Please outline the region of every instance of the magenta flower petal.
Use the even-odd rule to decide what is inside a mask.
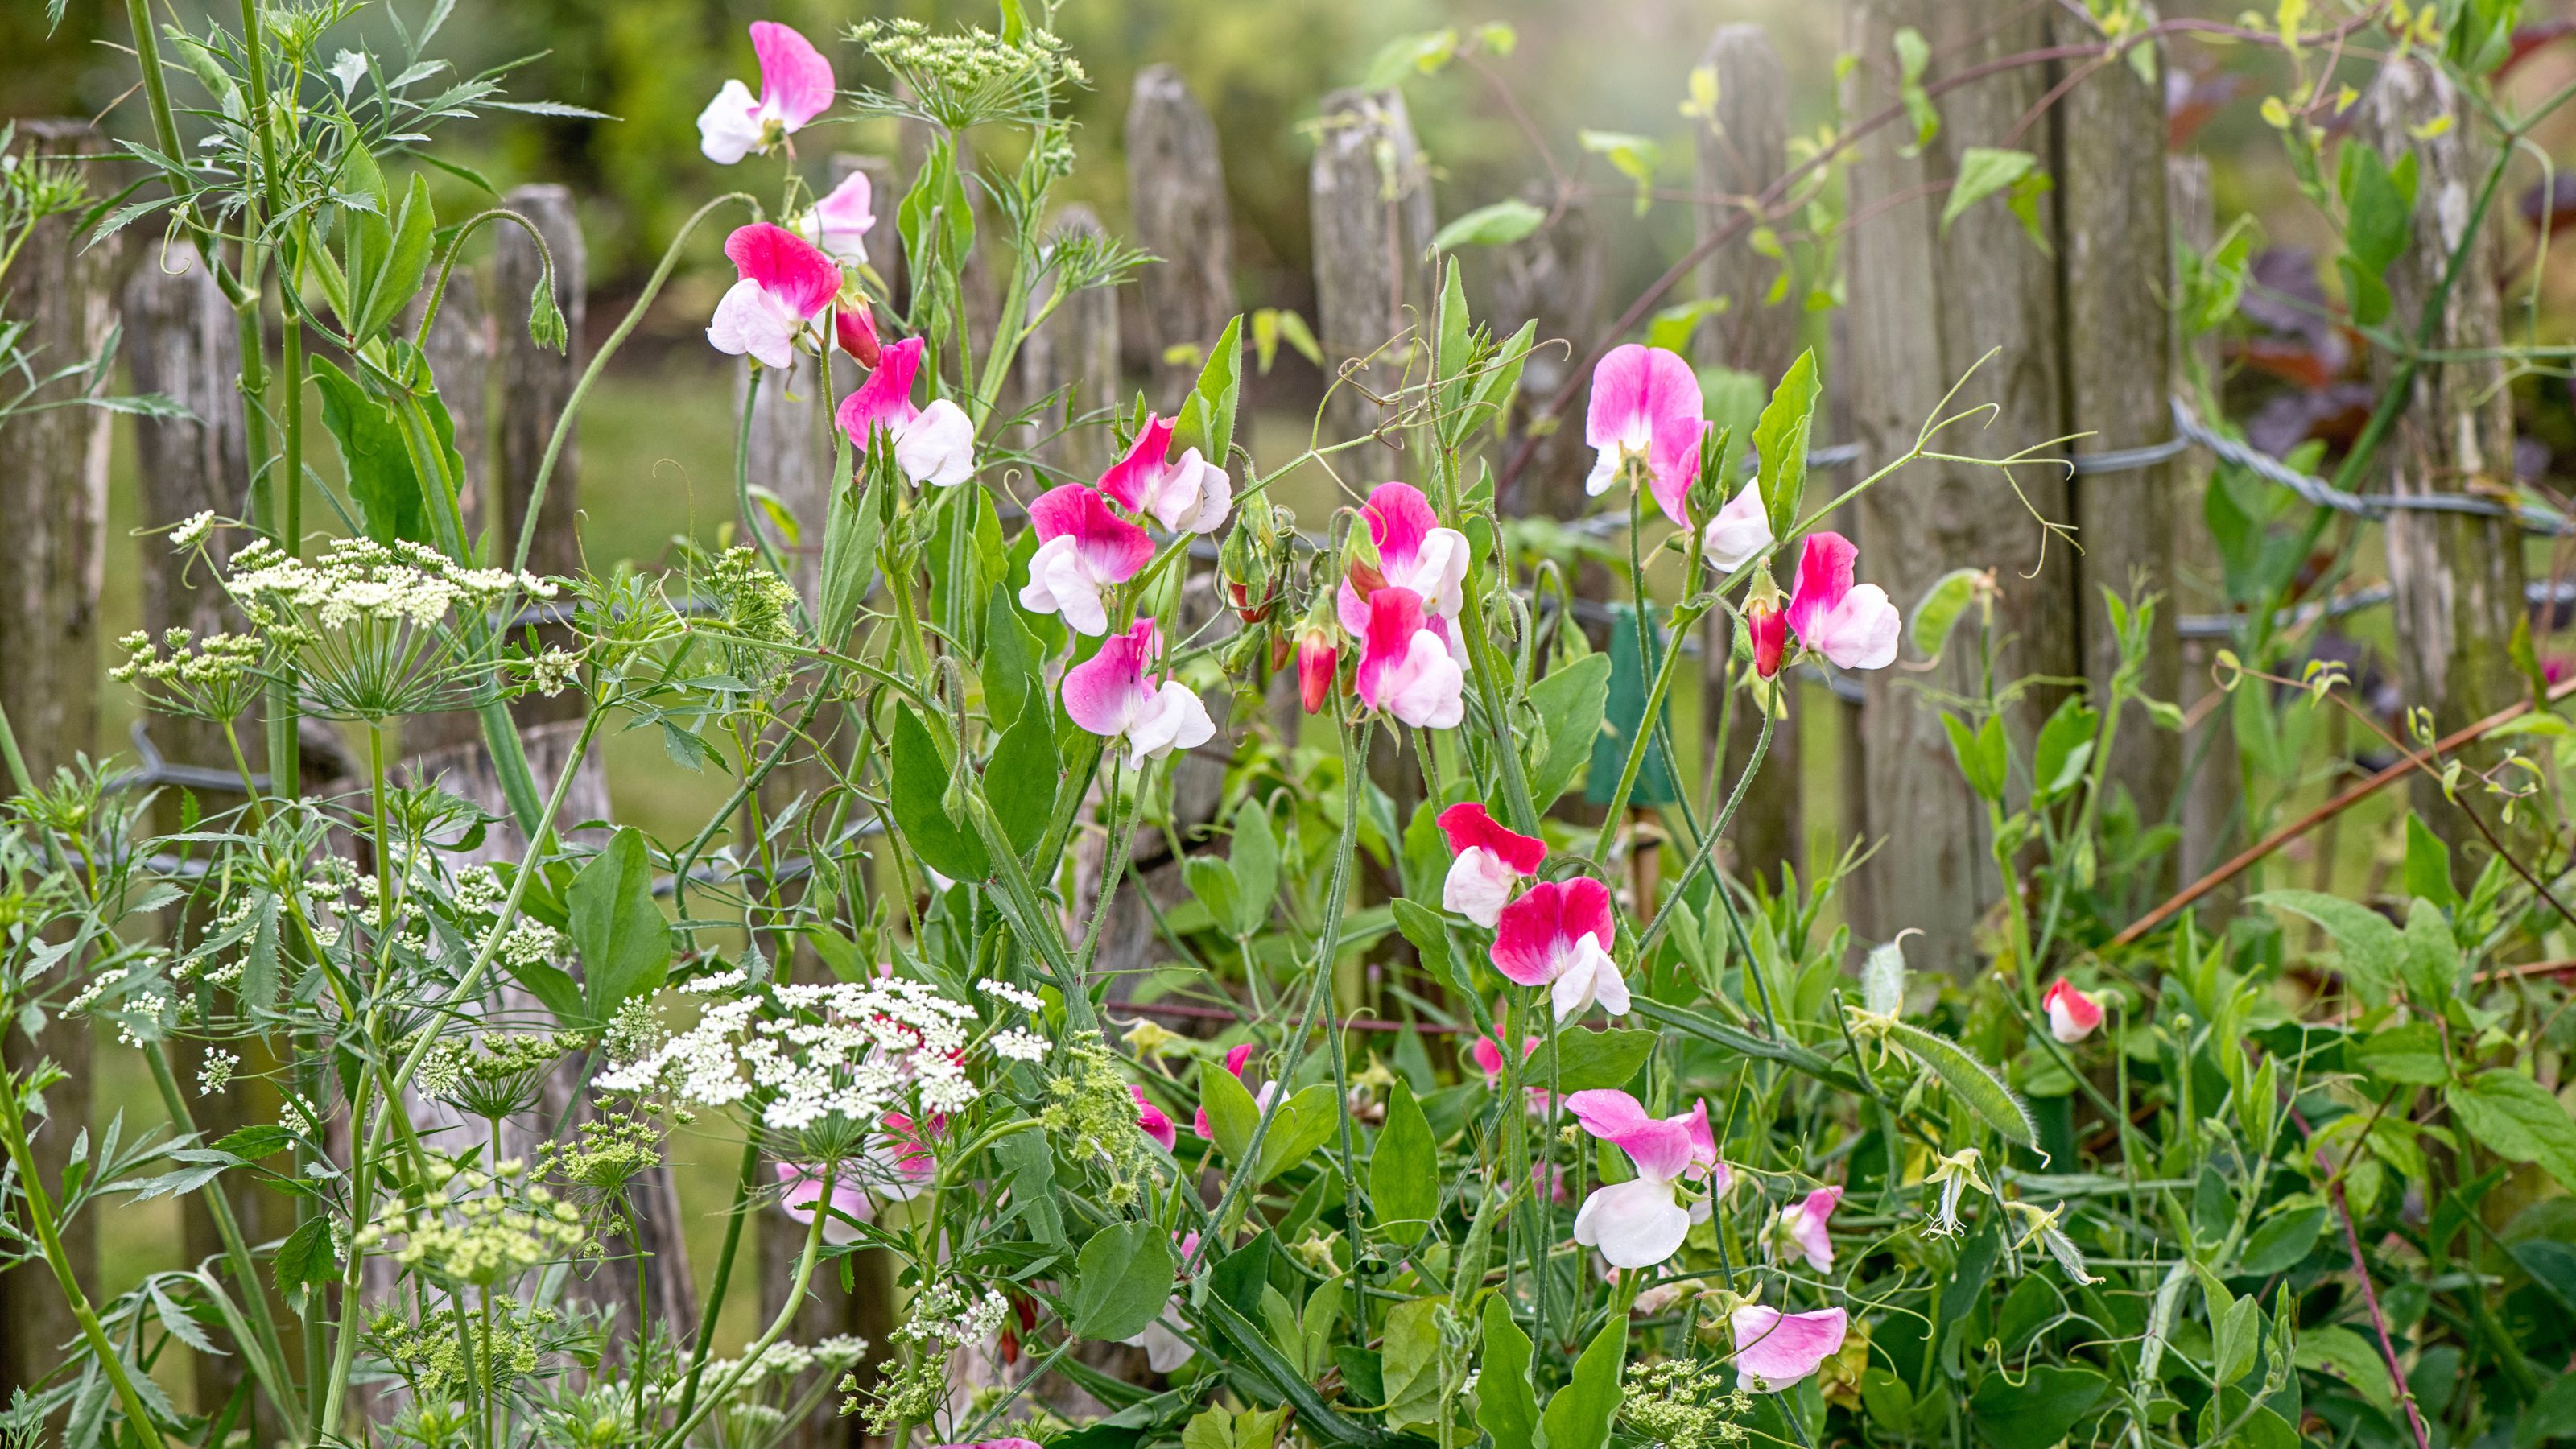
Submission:
[[[736,266],[741,277],[758,283],[764,291],[779,299],[800,317],[811,318],[828,306],[840,290],[841,276],[838,266],[813,244],[785,228],[769,223],[752,223],[736,229],[727,239],[724,253]]]
[[[1098,480],[1099,490],[1128,510],[1139,512],[1147,495],[1163,471],[1174,427],[1174,422],[1149,413],[1145,424],[1139,431],[1126,455],[1107,469]]]
[[[762,74],[761,108],[764,114],[776,117],[789,132],[799,129],[830,106],[834,93],[834,78],[828,60],[798,32],[774,21],[753,22],[749,29]]]
[[[857,448],[866,448],[876,427],[892,427],[911,421],[919,413],[910,400],[924,345],[916,336],[883,347],[878,364],[863,384],[843,399],[836,412],[836,422]]]
[[[1777,1392],[1794,1385],[1816,1372],[1821,1363],[1841,1350],[1847,1331],[1847,1312],[1839,1308],[1787,1315],[1759,1303],[1738,1307],[1730,1316],[1741,1386],[1756,1392]]]
[[[1826,615],[1844,600],[1852,589],[1857,548],[1841,534],[1827,531],[1809,534],[1804,541],[1792,597],[1785,612],[1790,627],[1807,647],[1816,647],[1816,634]]]
[[[1481,846],[1514,871],[1523,875],[1533,874],[1544,860],[1548,849],[1542,839],[1515,832],[1498,823],[1482,803],[1466,802],[1445,808],[1436,819],[1454,854]]]
[[[1575,961],[1577,943],[1586,933],[1595,936],[1597,945],[1606,950],[1614,930],[1607,888],[1597,881],[1583,876],[1569,882],[1539,882],[1501,911],[1491,958],[1498,972],[1522,985],[1549,985]]]

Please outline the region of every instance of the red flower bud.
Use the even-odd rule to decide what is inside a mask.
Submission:
[[[1786,652],[1787,622],[1785,615],[1774,603],[1758,601],[1748,605],[1745,614],[1746,627],[1751,641],[1755,670],[1760,679],[1772,679],[1779,672]]]
[[[864,366],[872,368],[876,366],[882,352],[870,306],[863,301],[853,307],[846,304],[836,305],[834,323],[836,338],[842,349]]]
[[[1301,636],[1298,646],[1298,670],[1301,699],[1305,711],[1310,714],[1320,712],[1332,692],[1338,665],[1338,648],[1332,637],[1319,628],[1310,627]]]

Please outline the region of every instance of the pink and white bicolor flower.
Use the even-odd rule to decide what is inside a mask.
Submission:
[[[2049,1019],[2051,1034],[2059,1043],[2072,1044],[2083,1040],[2101,1025],[2104,1013],[2097,1001],[2062,978],[2052,983],[2041,1000]]]
[[[1442,525],[1425,495],[1409,484],[1388,481],[1374,488],[1361,510],[1378,558],[1375,586],[1409,589],[1421,599],[1426,614],[1445,621],[1455,620],[1463,607],[1463,582],[1470,559],[1470,547],[1462,532]],[[1369,597],[1347,577],[1336,595],[1337,613],[1346,631],[1356,636],[1366,632]],[[1455,632],[1435,625],[1445,643]]]
[[[1422,596],[1411,589],[1389,585],[1370,594],[1361,655],[1355,674],[1355,687],[1363,702],[1415,728],[1455,728],[1463,718],[1463,671],[1440,635],[1427,626]]]
[[[865,171],[854,171],[797,220],[797,231],[842,265],[853,266],[867,263],[866,237],[877,221],[872,208],[872,185]]]
[[[1161,652],[1160,635],[1153,618],[1141,618],[1125,633],[1109,635],[1092,658],[1066,671],[1061,692],[1068,715],[1080,728],[1108,739],[1125,738],[1131,761],[1138,763],[1202,745],[1214,736],[1214,726],[1201,699],[1187,685],[1148,672],[1148,666]]]
[[[1661,1263],[1680,1248],[1693,1221],[1707,1216],[1707,1198],[1684,1204],[1678,1194],[1703,1181],[1722,1194],[1732,1175],[1719,1159],[1703,1099],[1691,1112],[1661,1119],[1650,1116],[1636,1098],[1621,1090],[1595,1089],[1572,1093],[1565,1102],[1585,1131],[1622,1149],[1637,1169],[1636,1179],[1595,1189],[1578,1212],[1572,1231],[1576,1242],[1597,1248],[1615,1268],[1638,1269]]]
[[[834,1177],[830,1201],[833,1213],[825,1218],[822,1230],[825,1242],[841,1246],[857,1241],[859,1234],[854,1224],[872,1221],[873,1205],[866,1193],[851,1182],[846,1173]],[[803,1226],[812,1224],[823,1187],[821,1173],[811,1166],[781,1162],[776,1165],[777,1178],[783,1189],[780,1206],[789,1218]]]
[[[840,403],[835,420],[856,447],[866,450],[876,429],[884,428],[892,439],[897,466],[915,482],[945,487],[964,483],[973,476],[974,426],[962,409],[946,398],[936,399],[926,408],[916,408],[911,400],[912,386],[919,369],[924,343],[917,336],[884,347],[877,366],[864,383]]]
[[[1256,1044],[1247,1042],[1230,1048],[1223,1060],[1225,1070],[1239,1081],[1243,1078],[1248,1062],[1257,1050]],[[1201,1106],[1194,1112],[1193,1131],[1202,1140],[1214,1141],[1214,1129],[1205,1107]],[[1277,1095],[1278,1082],[1266,1082],[1254,1092],[1256,1107],[1265,1116]]]
[[[1586,421],[1586,445],[1596,449],[1596,463],[1586,482],[1586,493],[1596,496],[1610,489],[1628,459],[1639,458],[1646,462],[1650,492],[1669,519],[1687,525],[1685,498],[1698,472],[1702,440],[1707,428],[1700,385],[1688,362],[1672,351],[1629,343],[1611,350],[1595,367]]]
[[[1482,803],[1465,802],[1445,808],[1436,819],[1456,855],[1443,886],[1443,906],[1490,930],[1520,880],[1535,873],[1548,852],[1543,840],[1511,831],[1494,820]]]
[[[775,22],[758,21],[749,27],[761,74],[761,91],[757,100],[740,80],[727,80],[698,118],[703,155],[719,165],[732,165],[754,150],[766,152],[830,107],[834,94],[834,77],[827,59],[797,31]]]
[[[1740,1387],[1753,1392],[1776,1393],[1791,1387],[1816,1372],[1822,1362],[1840,1352],[1847,1333],[1847,1312],[1839,1308],[1784,1315],[1776,1309],[1755,1303],[1738,1306],[1730,1316]]]
[[[1500,910],[1490,957],[1498,972],[1520,985],[1550,987],[1556,1017],[1560,1022],[1582,1014],[1597,1000],[1611,1017],[1627,1014],[1631,998],[1610,949],[1616,930],[1609,891],[1599,880],[1579,876],[1566,882],[1540,882]]]
[[[1154,549],[1150,536],[1141,528],[1112,514],[1102,493],[1080,484],[1065,484],[1040,496],[1028,507],[1031,524],[1041,542],[1029,561],[1029,580],[1019,593],[1020,604],[1037,613],[1060,613],[1067,626],[1084,635],[1098,636],[1108,632],[1108,618],[1101,591],[1129,581],[1151,559]]]
[[[1175,1147],[1178,1135],[1168,1114],[1150,1100],[1139,1086],[1131,1084],[1130,1091],[1138,1109],[1138,1126],[1143,1133],[1169,1152]]]
[[[1784,1207],[1775,1218],[1766,1242],[1767,1255],[1774,1263],[1788,1256],[1802,1256],[1810,1268],[1820,1274],[1832,1271],[1834,1251],[1828,1229],[1829,1220],[1843,1196],[1843,1189],[1837,1186],[1815,1189],[1802,1202]]]
[[[1839,532],[1818,532],[1805,538],[1793,595],[1784,612],[1789,625],[1802,644],[1844,669],[1884,668],[1895,660],[1901,627],[1899,613],[1882,588],[1874,584],[1853,584],[1856,547]]]
[[[705,335],[717,350],[732,355],[750,355],[766,367],[783,369],[793,365],[795,345],[815,318],[829,308],[841,287],[839,266],[811,244],[787,229],[766,222],[739,227],[726,240],[725,255],[736,265],[739,279],[720,299]]]
[[[1757,483],[1750,481],[1710,520],[1703,532],[1702,556],[1719,575],[1729,574],[1769,549],[1775,540]]]
[[[1150,413],[1127,454],[1100,476],[1098,489],[1132,512],[1149,514],[1174,532],[1210,533],[1223,525],[1231,506],[1230,483],[1223,468],[1203,461],[1196,447],[1188,448],[1178,460],[1167,459],[1174,423]]]

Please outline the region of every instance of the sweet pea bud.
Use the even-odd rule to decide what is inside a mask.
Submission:
[[[1297,648],[1298,675],[1301,701],[1305,712],[1311,714],[1319,712],[1332,694],[1338,667],[1338,643],[1335,635],[1326,628],[1310,622],[1301,633]]]
[[[835,337],[842,349],[864,366],[874,368],[880,360],[881,348],[870,305],[864,298],[851,299],[846,296],[836,304],[834,320]]]
[[[1731,429],[1712,427],[1704,432],[1699,469],[1685,496],[1685,510],[1693,528],[1704,530],[1727,501],[1733,469],[1730,465]]]
[[[1255,625],[1267,618],[1279,594],[1281,582],[1278,566],[1279,537],[1267,503],[1253,498],[1238,509],[1220,554],[1220,569],[1233,604],[1243,622]]]
[[[1773,600],[1765,598],[1749,602],[1744,612],[1746,630],[1750,640],[1754,666],[1757,676],[1768,681],[1779,673],[1786,652],[1787,626],[1785,615]]]

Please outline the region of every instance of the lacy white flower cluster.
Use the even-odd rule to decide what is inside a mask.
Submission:
[[[337,630],[358,622],[406,623],[419,628],[435,628],[453,608],[494,606],[514,588],[540,600],[555,596],[555,585],[532,575],[501,569],[467,568],[420,543],[404,540],[389,546],[361,536],[334,539],[322,558],[311,563],[290,556],[266,540],[254,541],[234,556],[227,590],[244,603],[273,608],[281,605],[308,614],[324,628]]]
[[[776,1131],[801,1131],[837,1113],[850,1121],[871,1122],[916,1089],[924,1113],[960,1111],[979,1096],[964,1063],[975,1011],[921,983],[881,977],[865,982],[771,985],[767,995],[709,1002],[696,1027],[662,1039],[596,1078],[600,1091],[616,1093],[667,1092],[684,1103],[718,1108],[741,1100],[756,1088],[769,1095],[761,1121]]]
[[[979,1297],[945,1279],[932,1285],[916,1299],[912,1316],[893,1332],[896,1339],[953,1349],[985,1341],[997,1332],[1009,1314],[1009,1302],[1000,1292],[987,1286]]]

